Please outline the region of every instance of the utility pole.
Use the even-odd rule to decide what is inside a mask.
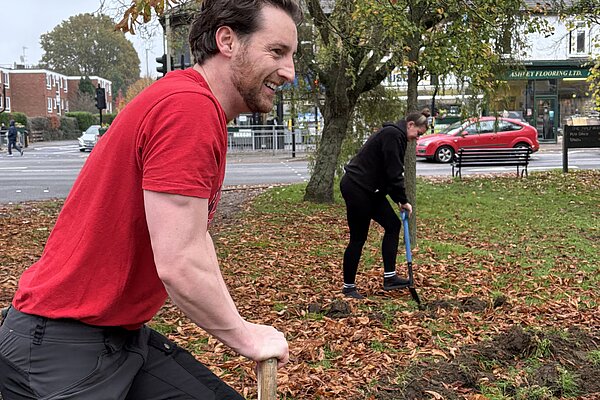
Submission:
[[[169,45],[169,41],[171,40],[171,28],[170,19],[169,6],[169,2],[167,2],[167,8],[165,12],[166,20],[166,26],[165,45],[164,43],[165,51],[166,56],[167,54],[166,66],[167,72],[172,70],[171,59],[171,53]]]

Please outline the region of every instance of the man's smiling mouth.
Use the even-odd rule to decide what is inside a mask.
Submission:
[[[266,86],[273,91],[277,91],[279,85],[276,84],[272,82],[266,82],[265,85]]]

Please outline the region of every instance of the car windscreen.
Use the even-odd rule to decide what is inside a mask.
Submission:
[[[465,121],[457,121],[444,129],[440,132],[441,134],[454,135],[457,133],[461,132],[464,127],[466,123]]]

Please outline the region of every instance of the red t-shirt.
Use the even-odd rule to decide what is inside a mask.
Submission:
[[[23,312],[53,318],[72,318],[91,325],[124,327],[133,329],[150,320],[164,303],[167,293],[157,273],[144,210],[143,190],[147,190],[209,199],[209,222],[214,214],[219,198],[225,171],[227,143],[226,115],[201,75],[193,69],[171,72],[138,95],[117,117],[106,134],[102,136],[86,161],[65,203],[40,259],[23,273],[13,303],[14,307]]]

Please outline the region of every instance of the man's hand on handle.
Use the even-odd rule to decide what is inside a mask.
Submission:
[[[254,324],[246,321],[245,323],[248,331],[252,337],[252,341],[255,345],[253,350],[246,352],[239,351],[241,354],[257,362],[263,361],[272,358],[277,358],[278,362],[278,368],[283,367],[289,360],[289,350],[287,341],[283,333],[271,326]]]

